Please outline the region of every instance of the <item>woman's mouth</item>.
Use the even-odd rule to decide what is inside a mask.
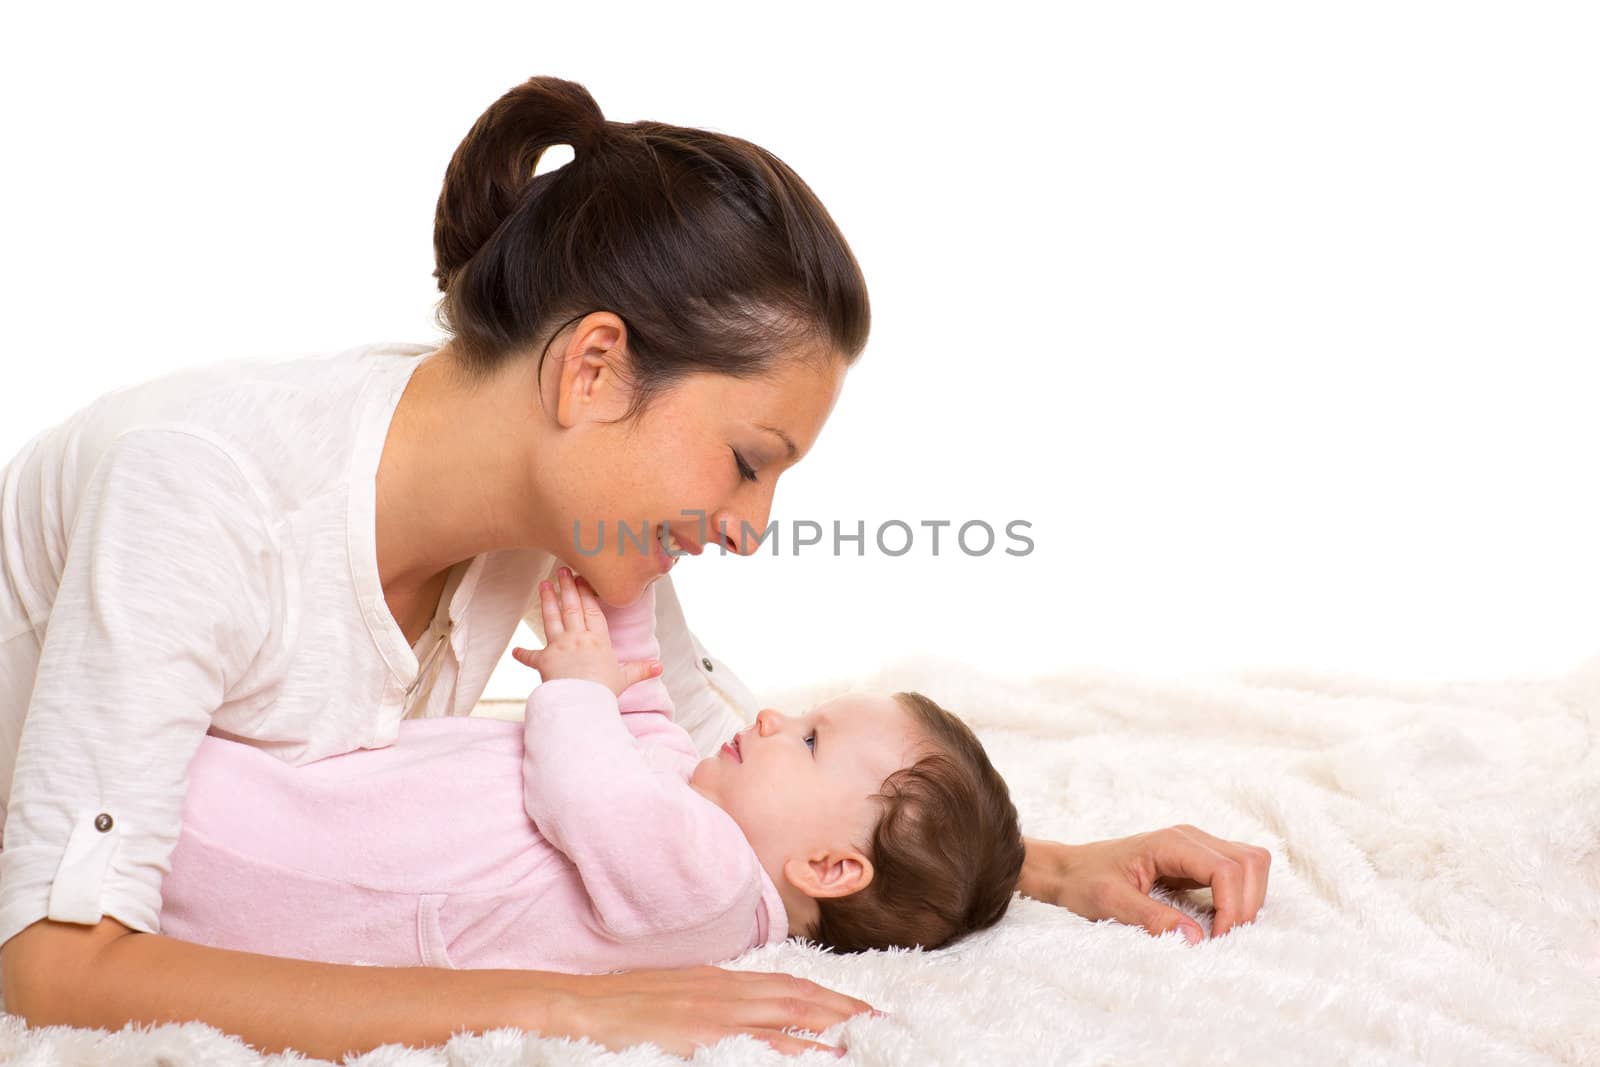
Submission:
[[[656,532],[657,536],[653,541],[655,552],[655,559],[662,574],[666,573],[676,562],[683,551],[681,547],[665,522],[658,525]]]

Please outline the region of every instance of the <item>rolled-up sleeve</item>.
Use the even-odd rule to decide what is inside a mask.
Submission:
[[[19,738],[0,857],[0,945],[39,919],[94,925],[108,914],[134,930],[159,933],[160,887],[179,836],[190,762],[226,694],[262,653],[272,626],[272,582],[282,563],[261,499],[224,446],[205,431],[163,427],[129,430],[106,447],[77,505],[59,584],[40,647],[38,667]]]

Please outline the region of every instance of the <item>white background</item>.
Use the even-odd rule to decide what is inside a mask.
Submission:
[[[14,7],[8,14],[3,78],[6,337],[0,364],[0,458],[104,391],[199,362],[269,353],[320,352],[375,340],[436,341],[430,228],[449,154],[484,107],[533,73],[582,81],[611,120],[655,119],[737,133],[778,153],[815,188],[851,242],[872,287],[873,337],[813,455],[782,480],[773,518],[868,523],[867,555],[688,559],[674,575],[698,635],[757,688],[842,675],[911,653],[958,657],[1009,675],[1092,667],[1158,675],[1297,665],[1399,678],[1467,679],[1560,674],[1600,647],[1595,360],[1600,351],[1600,22],[1589,4],[1271,3],[928,8],[881,5],[566,5]],[[1032,554],[970,557],[920,541],[899,559],[878,552],[869,532],[892,518],[1031,522]],[[526,691],[525,670],[496,676],[502,696]]]

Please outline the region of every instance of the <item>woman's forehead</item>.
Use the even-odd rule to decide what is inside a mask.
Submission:
[[[680,399],[699,407],[706,415],[747,426],[758,432],[773,434],[773,444],[788,458],[788,441],[794,444],[797,459],[809,450],[838,399],[846,373],[845,364],[836,360],[821,366],[806,363],[787,366],[771,375],[742,379],[723,374],[698,374],[684,380]]]

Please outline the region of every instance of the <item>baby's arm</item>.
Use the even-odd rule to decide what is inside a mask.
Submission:
[[[687,758],[698,760],[698,755],[692,737],[673,722],[674,705],[663,676],[658,674],[633,683],[616,698],[624,724],[632,735],[642,743],[659,744],[684,753]],[[620,662],[641,661],[660,661],[661,652],[656,633],[656,586],[652,582],[633,603],[620,607],[600,603],[615,656]]]
[[[633,603],[619,607],[601,603],[580,575],[575,586],[558,571],[557,580],[563,584],[564,607],[558,607],[554,590],[547,592],[540,583],[540,619],[549,651],[512,648],[514,659],[541,672],[545,682],[576,677],[606,682],[617,695],[625,726],[641,742],[662,746],[681,754],[686,761],[699,759],[693,738],[673,723],[673,700],[660,668],[661,652],[656,632],[656,583],[651,583]],[[601,614],[591,632],[584,612],[591,609]],[[570,648],[551,648],[551,634]],[[587,645],[588,659],[571,649]],[[595,662],[598,648],[604,647],[603,664]],[[596,666],[614,666],[614,671],[595,670]],[[531,734],[526,737],[530,745],[539,740]],[[628,685],[629,677],[640,679]]]
[[[525,807],[541,833],[576,865],[600,922],[619,941],[692,928],[721,917],[744,905],[753,911],[762,891],[758,865],[742,831],[729,815],[682,780],[649,766],[619,713],[617,698],[600,682],[576,678],[554,680],[537,687],[527,704],[523,772]],[[683,745],[693,749],[686,733],[667,721],[664,728],[680,732]]]
[[[525,808],[542,834],[576,865],[601,926],[619,941],[692,929],[744,910],[753,918],[762,887],[759,865],[738,825],[721,808],[692,789],[683,777],[649,766],[638,742],[664,745],[693,761],[696,751],[687,733],[670,721],[671,702],[657,676],[628,685],[619,699],[608,685],[588,677],[568,676],[549,679],[533,691],[526,708],[523,777]],[[641,600],[619,609],[604,608],[607,628],[616,618],[619,660],[644,658],[653,644],[653,606],[648,588]],[[552,634],[546,649],[577,646],[579,642]]]

